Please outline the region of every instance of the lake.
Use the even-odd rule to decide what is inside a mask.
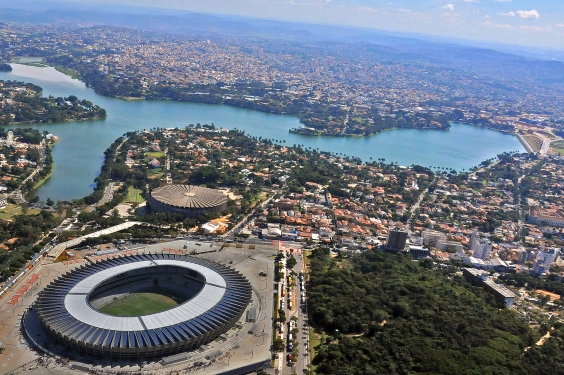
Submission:
[[[79,81],[72,79],[50,67],[35,67],[12,63],[13,72],[0,72],[0,80],[15,80],[33,83],[42,87],[44,96],[64,96],[75,95],[80,99],[87,99],[107,110],[108,116],[105,120],[93,121],[21,125],[48,131],[60,137],[60,141],[53,149],[55,168],[53,175],[37,192],[41,199],[66,200],[81,198],[91,193],[94,186],[94,179],[99,173],[103,160],[103,153],[114,140],[129,131],[169,127],[185,127],[191,124],[214,124],[218,127],[243,130],[249,135],[283,141],[290,146],[296,144],[327,151],[358,157],[365,161],[383,158],[388,162],[395,162],[401,165],[418,164],[424,166],[436,166],[453,168],[459,171],[469,169],[483,161],[506,151],[524,151],[523,147],[515,136],[475,126],[453,123],[450,131],[403,129],[394,129],[369,137],[311,137],[288,133],[289,129],[300,126],[299,120],[292,116],[270,114],[222,105],[214,105],[166,101],[126,101],[99,95]]]

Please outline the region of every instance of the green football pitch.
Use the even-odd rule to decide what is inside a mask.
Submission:
[[[134,316],[147,315],[167,310],[178,305],[176,301],[170,297],[159,294],[145,292],[147,293],[134,293],[118,300],[114,301],[103,307],[98,311],[110,315],[123,317]]]

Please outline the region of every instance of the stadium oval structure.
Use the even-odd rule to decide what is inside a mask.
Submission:
[[[149,202],[153,210],[159,212],[168,212],[181,214],[189,218],[196,218],[206,212],[219,212],[227,208],[228,197],[219,191],[203,187],[191,185],[180,185],[166,185],[155,189],[151,192]]]
[[[235,325],[246,309],[251,299],[252,287],[244,276],[232,269],[215,263],[187,256],[159,254],[139,254],[98,262],[81,268],[61,276],[46,287],[40,294],[34,306],[43,328],[59,342],[82,353],[115,359],[155,358],[174,354],[199,347],[217,338]],[[99,308],[136,292],[152,289],[159,288],[181,297],[185,302],[167,310],[148,315],[118,317],[99,312]]]

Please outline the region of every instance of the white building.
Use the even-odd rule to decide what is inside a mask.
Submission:
[[[221,225],[208,222],[204,224],[200,227],[204,230],[204,233],[209,234],[213,233],[214,232],[221,227],[219,226]]]
[[[480,238],[478,231],[474,231],[470,237],[469,249],[473,252],[473,257],[478,259],[487,260],[490,258],[491,251],[493,246],[492,242],[486,238]]]
[[[556,248],[551,248],[547,249],[543,247],[540,247],[536,257],[535,265],[534,263],[533,267],[533,273],[537,275],[541,275],[550,269],[551,264],[555,261],[560,252],[560,250]]]
[[[446,236],[444,233],[433,230],[427,229],[425,229],[421,234],[421,238],[423,239],[423,243],[429,246],[436,246],[438,241],[446,241]]]
[[[473,256],[480,259],[487,260],[490,258],[491,251],[493,246],[492,242],[487,239],[482,239],[475,245],[475,249],[473,249]]]
[[[6,145],[8,146],[12,146],[14,139],[14,135],[12,131],[8,131],[7,134],[6,141]]]

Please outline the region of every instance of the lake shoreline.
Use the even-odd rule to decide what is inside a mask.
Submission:
[[[503,152],[516,151],[524,152],[523,147],[516,137],[505,137],[506,134],[481,127],[452,123],[449,131],[433,132],[428,129],[390,129],[368,137],[310,137],[288,133],[290,129],[301,125],[298,118],[287,114],[278,115],[233,106],[183,102],[168,100],[126,100],[99,95],[83,83],[59,72],[52,67],[44,68],[14,64],[12,73],[0,73],[0,79],[27,81],[43,87],[43,96],[67,97],[73,95],[95,103],[107,111],[107,118],[91,121],[52,123],[31,123],[26,126],[47,131],[60,137],[59,145],[53,148],[53,157],[56,168],[51,178],[40,187],[37,194],[44,199],[48,197],[56,201],[78,199],[90,194],[103,163],[104,152],[115,139],[130,131],[140,131],[144,129],[185,127],[191,124],[213,124],[218,128],[243,131],[250,136],[281,142],[290,147],[294,145],[358,158],[367,161],[381,158],[402,165],[440,166],[458,170],[467,170]]]

